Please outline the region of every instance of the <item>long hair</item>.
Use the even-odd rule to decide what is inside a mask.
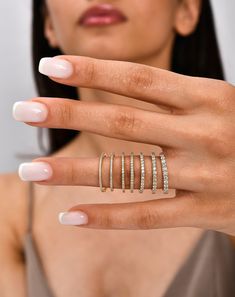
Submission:
[[[219,79],[223,80],[224,76],[219,49],[217,41],[212,10],[209,0],[203,0],[199,20],[197,26],[192,34],[184,37],[177,34],[173,47],[171,61],[171,70],[175,72],[187,75]],[[76,88],[56,83],[46,77],[38,72],[38,66],[39,62],[42,57],[50,57],[63,54],[59,49],[51,48],[47,40],[44,35],[44,26],[45,0],[33,0],[33,7],[32,30],[32,53],[34,78],[39,96],[46,97],[60,97],[79,100],[79,95]],[[49,128],[49,149],[46,154],[51,154],[64,146],[77,136],[81,132],[73,130]],[[42,148],[42,137],[39,138],[39,144]],[[41,135],[42,136],[42,128],[38,128]]]

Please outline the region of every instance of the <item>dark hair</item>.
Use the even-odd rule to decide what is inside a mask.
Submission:
[[[171,70],[175,72],[187,75],[205,77],[219,79],[223,80],[224,78],[221,60],[216,35],[211,5],[209,0],[202,0],[202,4],[200,16],[196,29],[191,35],[184,37],[177,34],[172,52],[172,57]],[[45,0],[33,0],[32,38],[32,46],[33,66],[34,76],[39,96],[68,98],[72,99],[79,100],[79,95],[76,88],[56,83],[38,72],[38,66],[39,62],[42,57],[51,57],[57,55],[63,54],[59,49],[51,48],[47,40],[44,35],[44,26]],[[63,129],[53,129],[49,128],[49,150],[46,154],[50,154],[61,148],[79,134],[79,131]],[[43,147],[42,142],[42,136],[39,140],[40,147]],[[42,128],[38,128],[41,134]]]

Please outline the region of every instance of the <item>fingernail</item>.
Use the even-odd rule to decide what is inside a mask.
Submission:
[[[19,101],[14,103],[12,113],[13,118],[18,121],[27,122],[41,122],[45,120],[47,116],[48,112],[47,107],[43,104],[36,102],[29,102]]]
[[[27,162],[29,163],[24,163],[20,164],[18,171],[18,173],[20,177],[23,181],[41,181],[49,179],[52,175],[52,170],[51,166],[47,163],[43,162]]]
[[[59,213],[58,219],[59,217],[59,222],[64,225],[80,225],[87,224],[88,220],[88,218],[87,214],[81,211],[73,211],[69,212],[63,212]]]
[[[73,66],[69,61],[58,58],[52,58],[48,57],[50,58],[42,58],[40,61],[38,69],[40,73],[44,74],[45,75],[57,78],[67,78],[71,76],[73,72]]]

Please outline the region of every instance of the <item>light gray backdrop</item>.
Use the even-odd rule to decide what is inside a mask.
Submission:
[[[11,0],[5,1],[1,0],[0,5],[0,34],[1,38],[0,53],[0,144],[0,172],[9,172],[17,170],[20,163],[26,161],[31,161],[33,158],[18,155],[32,153],[37,157],[41,154],[38,147],[36,135],[37,129],[15,121],[11,116],[13,102],[21,100],[26,100],[36,95],[35,88],[33,81],[30,60],[30,42],[31,0],[23,0],[19,1]],[[218,33],[223,60],[225,67],[227,80],[235,84],[235,61],[234,57],[235,47],[235,43],[234,39],[235,33],[235,23],[234,19],[235,5],[235,0],[212,0],[215,14]]]

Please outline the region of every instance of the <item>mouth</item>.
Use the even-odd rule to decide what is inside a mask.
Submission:
[[[127,21],[127,18],[121,11],[110,4],[100,4],[92,7],[85,11],[81,16],[79,20],[79,25],[86,27],[97,26],[104,26],[116,24],[121,23]]]

